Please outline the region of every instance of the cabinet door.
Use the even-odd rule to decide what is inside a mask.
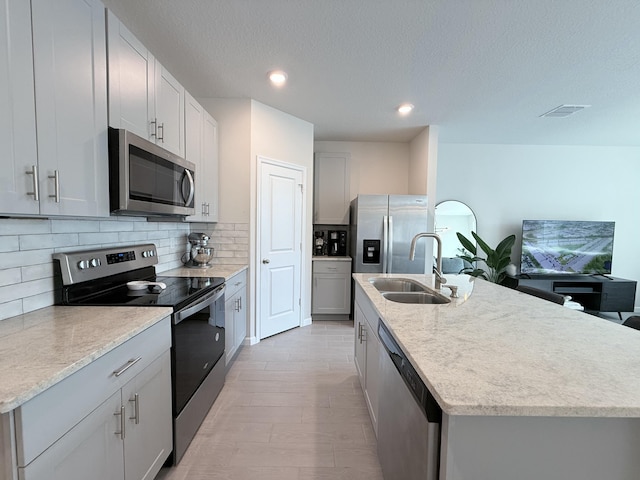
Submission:
[[[154,361],[127,384],[122,388],[122,402],[125,407],[126,419],[124,458],[124,480],[153,480],[172,450],[172,414],[171,391],[171,369],[170,352],[166,351],[163,355]]]
[[[340,274],[322,274],[314,273],[313,280],[312,314],[350,314],[350,279],[348,275]]]
[[[43,453],[27,466],[19,469],[19,480],[88,480],[121,480],[123,476],[123,442],[121,438],[120,431],[121,393],[118,391],[75,426]]]
[[[171,152],[181,157],[185,156],[184,128],[185,100],[185,91],[181,84],[160,64],[156,60],[155,69],[155,104],[157,127],[157,138],[156,143]]]
[[[365,387],[364,389],[365,397],[375,431],[377,432],[378,404],[379,376],[379,357],[381,345],[369,323],[365,322],[365,331],[366,347],[365,354],[366,358],[365,377]]]
[[[108,27],[108,55],[109,77],[108,85],[109,97],[109,126],[126,129],[143,138],[155,141],[151,134],[151,127],[150,120],[155,117],[153,100],[154,76],[154,58],[143,44],[125,27],[110,10],[107,14]]]
[[[354,317],[355,337],[354,360],[361,386],[364,390],[365,387],[366,361],[366,333],[365,328],[366,324],[366,320],[362,311],[357,302],[354,304]]]
[[[234,328],[235,332],[234,335],[235,339],[234,344],[236,350],[241,346],[246,336],[246,288],[244,285],[237,295],[237,300],[238,304],[236,310],[234,320]]]
[[[36,114],[40,185],[40,213],[45,215],[108,216],[107,92],[106,87],[106,27],[104,6],[98,0],[32,0],[32,11]]]
[[[203,134],[203,183],[204,197],[206,204],[206,220],[209,222],[218,222],[219,203],[218,199],[219,193],[219,186],[218,182],[219,176],[219,146],[218,125],[216,121],[208,112],[204,111]]]
[[[315,155],[314,168],[314,224],[348,225],[350,201],[349,173],[350,153],[319,153]]]
[[[203,159],[204,108],[187,92],[185,92],[185,159],[195,164],[195,215],[187,217],[187,221],[206,221],[206,215],[205,184],[206,170]]]
[[[29,192],[34,192],[34,185],[38,180],[34,174],[28,174],[37,164],[36,135],[31,27],[31,12],[29,2],[17,0],[1,0],[0,5],[0,23],[4,28],[0,29],[0,156],[3,166],[0,170],[0,213],[25,214],[39,214],[39,202]]]
[[[229,364],[235,352],[235,348],[234,344],[235,340],[235,326],[236,300],[237,294],[225,299],[225,365]]]

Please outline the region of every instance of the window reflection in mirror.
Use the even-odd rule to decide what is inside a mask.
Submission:
[[[442,238],[442,254],[443,258],[448,258],[455,257],[462,254],[462,247],[455,232],[459,232],[475,243],[470,231],[477,231],[476,217],[472,209],[461,201],[449,200],[438,203],[435,208],[435,232]],[[434,257],[436,253],[434,241]]]

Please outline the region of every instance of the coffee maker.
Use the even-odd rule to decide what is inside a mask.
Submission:
[[[343,230],[336,230],[334,231],[329,231],[328,233],[329,237],[328,242],[328,255],[335,256],[346,256],[347,252],[347,232]]]

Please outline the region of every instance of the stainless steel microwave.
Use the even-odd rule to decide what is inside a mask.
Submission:
[[[195,188],[195,165],[176,155],[126,130],[109,128],[109,165],[110,209],[113,214],[152,216],[186,216],[195,214],[194,202]]]

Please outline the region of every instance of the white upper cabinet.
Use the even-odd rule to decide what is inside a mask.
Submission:
[[[350,191],[350,153],[316,153],[314,163],[314,224],[349,225]]]
[[[120,21],[113,13],[109,11],[108,16],[109,78],[109,125],[115,128],[125,128],[179,156],[185,157],[185,91],[181,84],[157,61],[149,51]]]
[[[33,193],[38,180],[31,172],[33,167],[37,172],[37,159],[33,73],[33,65],[30,9],[29,2],[18,0],[0,0],[0,23],[3,27],[0,31],[0,155],[3,167],[0,171],[0,212],[22,214],[39,214],[39,204],[29,192]]]
[[[109,11],[107,15],[108,27],[109,103],[109,125],[115,128],[122,128],[130,131],[143,138],[153,140],[150,133],[155,133],[154,127],[149,119],[155,119],[154,91],[155,85],[155,59],[143,44]]]
[[[0,62],[4,71],[0,77],[0,96],[3,105],[0,114],[2,123],[0,148],[9,160],[8,165],[1,173],[0,213],[19,214],[92,216],[108,216],[108,169],[105,10],[103,4],[96,0],[32,0],[30,13],[28,2],[4,0],[2,18],[8,28],[3,29]]]
[[[195,180],[196,184],[195,206],[196,214],[186,218],[190,222],[218,222],[218,126],[216,120],[186,91],[185,96],[185,136],[186,140],[185,155],[186,160],[193,162],[196,166]]]

